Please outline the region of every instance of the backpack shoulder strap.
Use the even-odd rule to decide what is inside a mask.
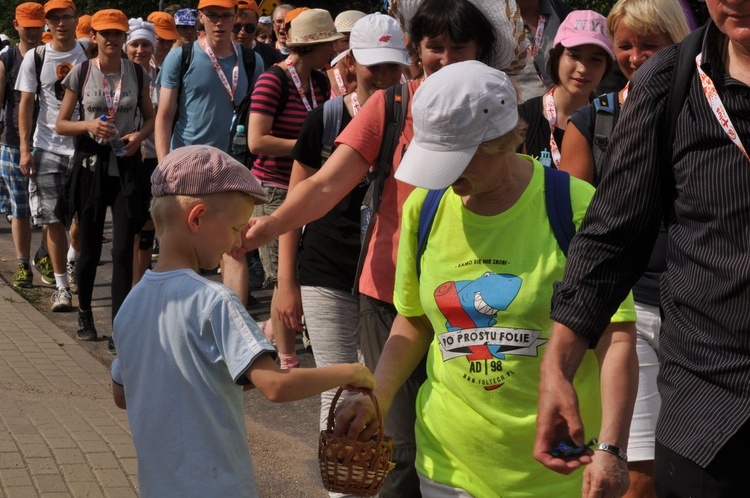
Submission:
[[[140,64],[136,64],[131,62],[131,64],[135,72],[136,79],[138,92],[137,99],[137,105],[139,108],[142,98],[142,94],[144,86],[144,69]]]
[[[436,190],[429,190],[425,198],[420,214],[418,229],[418,236],[416,258],[416,271],[418,280],[421,276],[421,257],[424,252],[429,235],[441,200],[448,188]]]
[[[602,162],[607,149],[609,140],[619,115],[618,95],[614,92],[602,95],[594,99],[593,103],[596,111],[594,116],[595,126],[592,148],[594,163],[594,186],[598,185],[599,179],[601,174]]]
[[[343,96],[339,96],[325,102],[323,108],[323,134],[322,143],[324,150],[329,148],[329,153],[334,144],[336,138],[341,127],[343,117],[344,103]]]
[[[248,82],[248,92],[252,92],[252,81],[256,66],[256,62],[255,51],[252,49],[244,46],[240,46],[241,51],[242,55],[242,62],[244,67]]]
[[[8,49],[0,58],[5,67],[5,82],[4,99],[2,103],[0,103],[0,108],[5,108],[10,99],[12,98],[14,85],[12,79],[12,70],[15,63],[15,53],[17,49],[17,45],[11,45]]]
[[[193,52],[193,46],[194,42],[182,45],[181,50],[180,79],[179,77],[180,84],[177,88],[177,98],[178,108],[183,88],[183,84],[188,69],[192,60]],[[180,115],[179,109],[176,109],[173,120],[172,127],[173,133]]]
[[[79,120],[81,121],[85,120],[84,114],[83,99],[83,91],[87,84],[90,75],[91,67],[90,61],[91,60],[87,59],[81,62],[80,68],[79,81],[80,82],[78,94],[78,100]]]
[[[676,48],[675,63],[672,74],[670,89],[667,94],[665,112],[662,128],[663,135],[660,160],[662,164],[662,170],[661,180],[664,191],[674,191],[675,181],[672,166],[673,145],[677,126],[677,119],[683,108],[689,94],[694,74],[696,69],[695,58],[701,51],[704,37],[707,28],[704,26],[690,33]],[[673,204],[674,198],[663,198],[664,220],[665,226],[673,213]]]
[[[404,83],[387,89],[385,93],[385,128],[383,138],[377,160],[378,169],[383,169],[386,173],[386,177],[392,169],[392,159],[400,136],[403,128],[408,107],[409,93],[408,84]]]
[[[285,107],[289,97],[288,78],[283,68],[278,65],[275,65],[267,70],[277,76],[280,80],[280,94],[279,101],[276,112],[276,117],[278,117]]]
[[[46,45],[42,45],[35,48],[34,52],[35,70],[37,83],[37,87],[36,94],[39,95],[41,94],[41,74],[44,61],[46,53]]]
[[[545,167],[544,169],[545,181],[545,200],[547,216],[556,239],[563,253],[567,256],[569,244],[576,232],[576,228],[573,220],[573,216],[570,193],[570,175],[566,172]]]

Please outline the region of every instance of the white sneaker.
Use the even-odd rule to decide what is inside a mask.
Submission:
[[[51,297],[51,310],[54,312],[67,312],[72,310],[72,295],[69,289],[61,289],[57,288]]]

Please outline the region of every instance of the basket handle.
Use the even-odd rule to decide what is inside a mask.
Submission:
[[[379,427],[377,431],[377,443],[379,444],[384,437],[384,428],[381,411],[380,411],[378,402],[372,391],[368,389],[363,392],[368,395],[372,401],[375,409]],[[330,405],[327,423],[327,431],[333,431],[334,425],[334,414],[335,408],[340,397],[344,390],[343,387],[339,387]]]

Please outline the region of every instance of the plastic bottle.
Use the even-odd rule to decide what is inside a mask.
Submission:
[[[231,148],[232,152],[232,155],[236,157],[240,156],[244,156],[247,150],[247,139],[244,125],[237,125],[236,132],[232,140]]]
[[[107,122],[113,124],[114,131],[114,135],[108,140],[97,136],[96,138],[97,142],[102,143],[109,143],[118,158],[125,154],[125,146],[114,124],[109,121],[106,115],[102,114],[99,119],[102,121]]]

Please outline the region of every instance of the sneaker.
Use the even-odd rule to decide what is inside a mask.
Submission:
[[[52,306],[51,308],[53,312],[64,312],[71,311],[72,307],[72,295],[69,289],[56,289],[51,298],[51,302]]]
[[[31,269],[28,264],[19,263],[18,269],[14,275],[12,286],[18,288],[28,288],[32,286],[33,278],[33,273]]]
[[[52,285],[56,283],[53,269],[48,254],[38,259],[35,258],[32,263],[35,268],[40,272],[42,280],[45,284]]]
[[[78,311],[78,329],[76,333],[76,338],[81,341],[95,341],[97,338],[97,332],[95,328],[92,312],[90,309],[87,311]]]
[[[73,294],[78,294],[78,288],[75,269],[76,267],[76,261],[68,261],[66,265],[66,270],[70,289]]]
[[[108,353],[111,355],[116,356],[117,354],[116,348],[112,337],[111,336],[108,340]]]

